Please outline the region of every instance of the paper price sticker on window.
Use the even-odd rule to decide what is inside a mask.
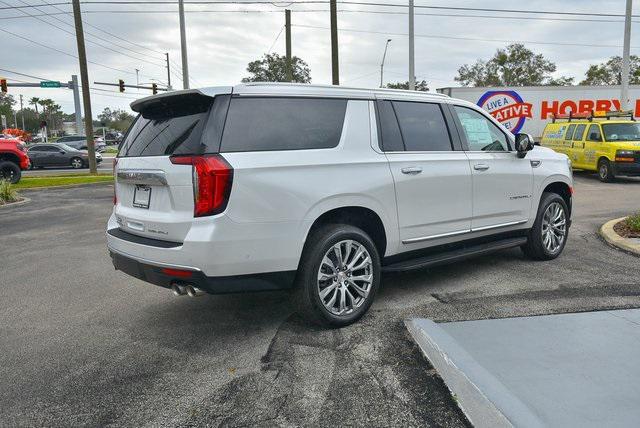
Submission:
[[[467,115],[461,115],[460,119],[461,123],[465,130],[468,140],[469,145],[481,145],[483,146],[492,144],[493,140],[486,120],[474,118]]]

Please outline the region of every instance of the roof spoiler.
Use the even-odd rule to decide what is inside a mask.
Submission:
[[[193,89],[188,90],[172,91],[168,91],[161,94],[154,95],[146,97],[133,101],[130,105],[131,109],[136,112],[139,113],[147,106],[170,97],[174,97],[179,96],[196,94],[206,96],[201,91]]]

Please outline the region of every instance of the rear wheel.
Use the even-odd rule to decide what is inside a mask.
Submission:
[[[381,271],[379,254],[371,238],[362,230],[350,225],[337,224],[323,226],[311,234],[304,248],[296,281],[296,293],[298,309],[302,316],[315,323],[327,326],[340,327],[351,324],[364,315],[372,303],[379,286]]]
[[[84,167],[84,161],[80,158],[75,157],[71,159],[71,166],[75,169],[79,169],[83,167]]]
[[[601,159],[598,163],[598,173],[599,179],[603,182],[610,182],[614,180],[615,176],[612,170],[610,163],[607,159]]]
[[[559,256],[563,250],[567,240],[569,230],[568,213],[569,211],[566,203],[560,195],[553,193],[543,193],[538,210],[536,219],[532,228],[529,232],[527,243],[521,247],[523,251],[527,256],[537,260],[550,260]]]
[[[19,166],[15,163],[10,161],[0,161],[0,180],[8,180],[10,183],[15,184],[20,181],[21,175],[21,170]]]

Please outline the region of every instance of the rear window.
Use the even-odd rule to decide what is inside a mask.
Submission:
[[[340,139],[348,100],[342,99],[298,98],[275,98],[237,97],[231,99],[221,143],[221,152],[236,152],[321,149],[336,147]]]
[[[144,107],[129,130],[119,150],[119,157],[158,156],[165,156],[175,154],[199,154],[207,152],[202,136],[213,102],[213,98],[195,94],[183,94],[159,99],[151,104]]]

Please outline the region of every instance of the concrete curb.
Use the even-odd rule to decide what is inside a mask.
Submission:
[[[30,202],[31,200],[30,198],[22,197],[22,199],[16,202],[0,205],[0,209],[18,206],[26,204]]]
[[[429,360],[454,396],[454,398],[473,426],[482,427],[513,427],[514,425],[504,412],[515,415],[516,425],[523,426],[540,427],[544,425],[536,415],[498,380],[483,367],[460,346],[457,341],[436,323],[427,319],[413,319],[405,321],[405,325],[425,356]],[[483,385],[484,391],[480,390],[479,384]]]
[[[626,217],[619,218],[609,221],[600,228],[600,234],[607,243],[612,246],[637,256],[640,256],[640,244],[634,243],[631,239],[622,237],[615,232],[613,228],[615,224],[625,219]]]

